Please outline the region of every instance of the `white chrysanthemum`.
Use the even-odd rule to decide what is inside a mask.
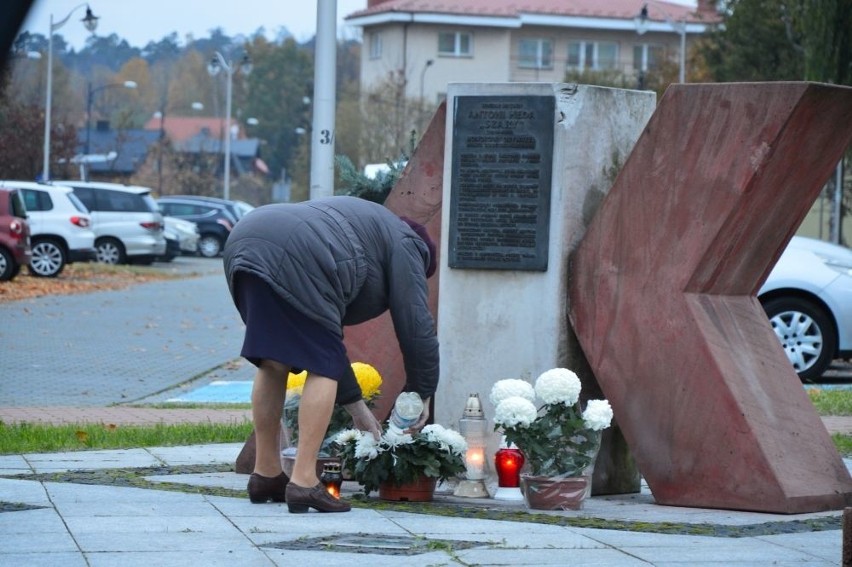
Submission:
[[[505,399],[499,403],[495,410],[494,422],[499,425],[506,427],[514,427],[516,426],[527,427],[537,418],[537,410],[534,404],[528,399],[518,396],[514,396]]]
[[[454,453],[458,455],[464,455],[467,449],[467,444],[463,436],[453,430],[447,429],[438,424],[432,424],[423,428],[422,433],[430,443],[433,442],[439,444],[442,450]]]
[[[390,429],[384,433],[381,439],[381,443],[391,449],[404,445],[410,444],[414,442],[414,439],[412,435],[408,433],[397,433]]]
[[[563,368],[553,368],[541,374],[536,381],[535,386],[535,391],[539,398],[546,404],[551,404],[562,403],[569,406],[574,404],[578,401],[581,388],[581,384],[579,379],[575,373],[570,370]]]
[[[517,379],[504,379],[496,382],[492,387],[489,398],[492,404],[496,407],[502,401],[507,398],[516,396],[524,398],[532,402],[535,400],[535,392],[531,384],[523,380]]]
[[[607,400],[590,400],[585,410],[582,415],[586,429],[587,428],[595,431],[599,431],[610,427],[613,416],[613,412],[609,403]]]
[[[356,459],[364,459],[371,460],[376,458],[380,451],[378,443],[372,435],[362,435],[357,441],[354,455]]]
[[[363,433],[359,430],[355,429],[346,429],[337,434],[334,440],[336,444],[343,446],[353,441],[357,442],[361,437]]]

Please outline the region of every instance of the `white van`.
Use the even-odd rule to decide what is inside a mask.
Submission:
[[[147,187],[101,182],[90,182],[75,180],[54,181],[55,184],[70,186],[76,195],[91,212],[94,232],[96,237],[95,246],[98,261],[110,264],[129,263],[150,264],[159,256],[165,255],[166,241],[164,237],[164,220]]]

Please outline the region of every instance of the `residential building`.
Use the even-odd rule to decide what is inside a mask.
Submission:
[[[447,84],[453,82],[563,82],[567,72],[599,71],[621,75],[627,85],[638,86],[643,76],[668,58],[677,63],[695,39],[720,19],[713,0],[700,0],[693,6],[655,0],[462,0],[454,3],[442,0],[368,0],[367,8],[346,16],[347,23],[363,29],[361,76],[362,92],[370,92],[390,81],[403,87],[406,98],[435,103],[445,98]],[[640,20],[644,22],[643,34],[637,33]]]

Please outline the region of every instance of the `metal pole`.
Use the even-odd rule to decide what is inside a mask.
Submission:
[[[225,65],[227,77],[226,94],[226,117],[224,154],[225,158],[224,167],[224,181],[223,198],[229,200],[230,190],[229,186],[230,182],[230,164],[231,142],[231,114],[233,64]]]
[[[47,87],[45,107],[45,126],[44,137],[43,160],[42,181],[48,181],[50,176],[50,171],[49,167],[50,163],[51,112],[52,104],[52,57],[53,31],[54,27],[53,22],[53,16],[51,13],[50,18],[50,28],[48,46],[47,71]]]
[[[831,234],[830,241],[836,244],[841,244],[841,217],[842,199],[843,179],[842,175],[843,159],[841,158],[836,167],[835,184],[832,212]]]
[[[88,81],[87,86],[87,99],[86,122],[86,134],[84,150],[84,156],[88,156],[90,153],[90,142],[91,120],[91,112],[93,96],[92,83]]]
[[[311,156],[310,199],[332,196],[334,192],[334,165],[336,62],[336,0],[317,0],[317,26],[314,89],[314,112],[311,139]]]
[[[680,57],[679,80],[681,84],[685,83],[686,46],[686,21],[684,20],[681,24],[681,26],[679,30],[680,34]]]

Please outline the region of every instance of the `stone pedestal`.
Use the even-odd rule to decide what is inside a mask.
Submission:
[[[494,408],[487,400],[493,382],[509,377],[533,381],[542,371],[561,366],[576,371],[584,384],[584,393],[598,389],[568,322],[570,265],[572,254],[654,110],[656,96],[652,93],[572,84],[512,83],[508,84],[451,84],[448,90],[447,115],[438,322],[442,371],[434,414],[438,423],[456,425],[470,393],[480,393],[487,418],[492,421]],[[494,455],[499,440],[495,433],[490,437],[487,455]],[[639,490],[635,469],[628,473],[632,490]],[[606,475],[611,486],[623,485],[610,470]],[[618,457],[616,470],[621,470],[626,459]]]

